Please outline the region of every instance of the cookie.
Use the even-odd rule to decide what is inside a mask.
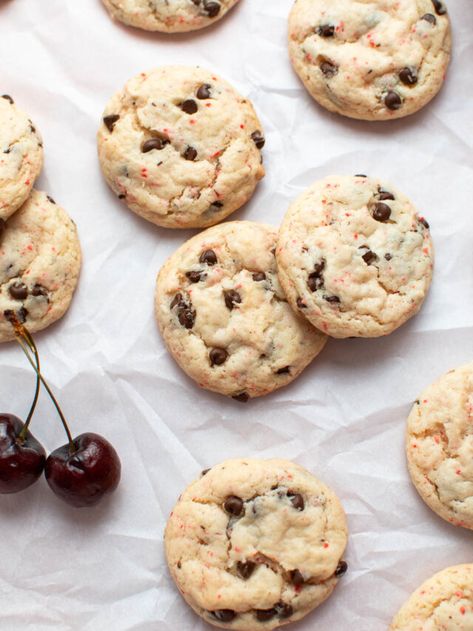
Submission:
[[[165,533],[166,556],[171,574],[185,600],[205,621],[219,627],[244,631],[267,631],[301,619],[328,598],[347,569],[347,563],[342,559],[347,543],[347,524],[342,506],[334,493],[305,469],[287,460],[234,459],[224,462],[206,471],[184,491],[170,516]]]
[[[393,620],[389,631],[473,631],[473,564],[465,564],[448,568],[436,574],[415,591]]]
[[[373,0],[369,2],[352,0],[296,0],[289,19],[289,51],[294,68],[312,97],[328,110],[353,118],[367,120],[386,120],[404,117],[421,109],[435,96],[442,86],[450,59],[451,47],[451,30],[445,2],[438,0]]]
[[[0,99],[0,227],[26,200],[30,194],[35,181],[41,170],[43,162],[43,149],[42,140],[37,130],[27,115],[17,108],[12,98],[4,94]]]
[[[322,349],[327,339],[291,310],[279,282],[274,251],[278,230],[266,225],[244,221],[225,223],[202,232],[181,246],[162,268],[158,276],[155,303],[157,319],[161,332],[171,354],[184,371],[202,387],[243,401],[266,394],[292,382]]]
[[[204,28],[214,23],[220,19],[233,7],[237,4],[238,0],[102,0],[112,17],[128,25],[151,31],[157,31],[169,33],[186,32]]]
[[[415,487],[428,506],[442,518],[457,526],[473,529],[473,362],[446,374],[424,391],[415,403],[408,419],[406,446],[409,470]]]
[[[32,332],[42,330],[63,316],[70,304],[77,282],[80,268],[81,254],[76,227],[65,211],[43,192],[33,191],[27,202],[7,221],[0,235],[0,343],[14,339],[13,329],[8,319],[14,314]]]
[[[264,141],[261,125],[250,102],[241,96],[226,82],[202,68],[169,66],[144,73],[128,82],[123,91],[114,96],[107,106],[98,135],[99,158],[105,176],[111,188],[134,212],[157,225],[176,228],[205,227],[217,223],[243,205],[252,195],[258,182],[264,175],[261,153]]]
[[[284,219],[280,232],[277,250],[280,281],[292,307],[307,318],[315,326],[332,337],[375,337],[389,334],[419,311],[431,283],[433,263],[433,247],[427,221],[417,215],[414,207],[404,195],[378,180],[364,176],[331,176],[316,183],[302,194],[290,207]]]

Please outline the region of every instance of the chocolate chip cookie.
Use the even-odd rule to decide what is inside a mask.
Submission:
[[[347,542],[347,524],[342,506],[334,493],[305,469],[287,460],[262,460],[240,459],[227,461],[208,470],[185,490],[170,516],[165,535],[165,546],[170,572],[185,600],[205,621],[219,627],[244,631],[268,631],[302,618],[328,598],[348,568],[343,556]]]
[[[114,96],[107,106],[98,135],[99,158],[106,179],[112,189],[134,212],[157,225],[176,228],[205,227],[217,223],[243,205],[252,195],[258,182],[264,175],[261,152],[265,142],[261,125],[250,102],[238,94],[229,84],[213,74],[201,68],[169,66],[143,73],[128,82],[123,91]]]
[[[238,0],[102,0],[112,17],[128,25],[151,31],[158,31],[170,33],[192,31],[206,27],[221,19],[233,7],[237,4]]]
[[[322,349],[327,338],[291,309],[279,282],[274,251],[278,231],[270,226],[245,221],[224,223],[199,234],[180,247],[164,266],[158,276],[155,305],[158,324],[169,350],[182,369],[202,387],[243,401],[266,394],[292,382]]]
[[[331,176],[316,183],[302,194],[289,208],[280,230],[277,251],[279,275],[283,288],[292,307],[322,331],[333,337],[375,337],[389,334],[418,312],[425,298],[431,282],[433,265],[433,250],[428,221],[418,214],[408,198],[390,185],[376,179],[363,176]]]
[[[3,229],[0,233],[0,343],[14,339],[13,329],[10,322],[12,314],[32,332],[42,330],[63,316],[70,304],[78,279],[81,260],[80,246],[75,225],[66,213],[50,196],[38,191],[33,191],[27,202],[3,225]]]
[[[3,95],[0,99],[0,225],[18,209],[26,200],[30,194],[35,181],[41,170],[43,162],[43,146],[41,137],[35,126],[25,113],[17,108],[11,96]]]
[[[419,587],[401,609],[394,619],[389,631],[473,631],[473,564],[465,564],[448,568],[436,574]]]
[[[473,362],[446,374],[424,391],[414,405],[408,420],[406,447],[410,474],[415,487],[428,506],[444,519],[457,526],[473,529]]]
[[[289,43],[290,55],[294,68],[313,98],[328,110],[353,118],[368,120],[386,120],[404,117],[421,109],[437,94],[443,83],[451,54],[451,36],[446,4],[443,0],[375,0],[368,2],[353,0],[296,0],[289,19]]]

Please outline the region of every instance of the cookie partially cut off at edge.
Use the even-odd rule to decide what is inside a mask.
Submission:
[[[170,572],[183,597],[199,616],[214,626],[243,631],[268,631],[302,618],[328,598],[347,569],[343,556],[347,542],[347,524],[342,506],[334,493],[305,469],[287,460],[266,460],[236,459],[224,462],[207,471],[184,491],[170,516],[165,535],[165,547]]]
[[[199,234],[188,241],[173,254],[160,271],[157,282],[155,304],[157,321],[169,351],[184,371],[202,387],[243,401],[267,394],[293,381],[322,349],[327,338],[291,309],[279,282],[274,252],[278,230],[267,225],[244,221],[224,223]]]
[[[0,224],[5,221],[26,201],[41,170],[43,162],[43,145],[41,137],[35,126],[25,113],[17,108],[11,96],[4,95],[0,97]]]
[[[166,66],[139,75],[127,83],[123,91],[114,96],[106,108],[98,134],[98,147],[100,163],[107,182],[115,193],[134,212],[157,225],[176,228],[205,227],[218,223],[249,200],[264,173],[261,151],[265,143],[261,125],[249,100],[241,96],[225,81],[208,71],[198,67]]]
[[[473,530],[473,362],[449,372],[427,388],[415,403],[408,419],[406,441],[406,449],[410,474],[415,487],[427,505],[441,517],[452,524]]]
[[[451,54],[451,35],[446,3],[442,0],[375,0],[368,2],[353,0],[296,0],[289,19],[289,51],[294,68],[312,97],[328,110],[349,117],[371,121],[395,119],[409,115],[421,109],[438,93],[444,81]]]
[[[432,576],[416,590],[395,617],[390,627],[390,631],[473,631],[473,563],[448,568]]]
[[[168,33],[187,32],[204,28],[216,22],[225,16],[228,11],[237,4],[238,0],[103,0],[105,6],[112,17],[128,25],[146,30],[163,32]]]
[[[276,252],[281,283],[292,307],[323,332],[336,338],[355,337],[375,337],[389,334],[418,312],[425,298],[431,282],[433,265],[433,246],[427,221],[416,210],[408,198],[388,184],[365,176],[329,176],[310,187],[289,207],[281,227]]]
[[[12,314],[33,333],[44,329],[63,316],[70,304],[78,279],[81,262],[81,251],[75,224],[61,207],[57,205],[51,197],[42,192],[34,190],[26,203],[5,223],[0,231],[0,343],[14,339],[13,328],[10,321]]]

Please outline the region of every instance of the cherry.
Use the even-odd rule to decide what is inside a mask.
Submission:
[[[14,493],[24,490],[36,482],[42,473],[45,465],[46,453],[42,445],[38,442],[19,418],[11,414],[2,414],[0,416],[0,494],[7,494]]]
[[[114,448],[105,438],[93,433],[84,433],[51,453],[46,461],[45,472],[46,479],[50,487],[56,495],[70,505],[77,507],[86,507],[95,505],[106,495],[112,493],[117,487],[120,481],[121,469],[120,460]]]

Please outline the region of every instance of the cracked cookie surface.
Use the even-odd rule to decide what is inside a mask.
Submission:
[[[473,362],[449,372],[427,388],[415,403],[408,419],[406,446],[409,469],[413,483],[423,499],[431,509],[444,519],[457,526],[473,529]]]
[[[473,631],[473,564],[465,564],[447,568],[429,579],[414,592],[395,617],[389,631]]]
[[[112,17],[128,25],[151,31],[157,31],[171,33],[192,31],[206,27],[221,19],[233,7],[237,4],[238,0],[102,0]]]
[[[115,95],[107,106],[98,135],[99,157],[103,172],[111,188],[135,213],[160,226],[180,228],[209,226],[217,223],[243,205],[252,195],[258,182],[264,175],[261,152],[265,141],[260,123],[250,102],[240,96],[226,81],[199,67],[168,66],[159,68],[131,79],[122,92]]]
[[[450,23],[445,2],[440,0],[349,0],[296,0],[289,19],[289,49],[293,66],[310,94],[326,109],[349,117],[366,120],[387,120],[407,116],[422,108],[435,96],[442,86],[450,59],[451,47]]]
[[[347,564],[342,559],[347,542],[347,526],[344,511],[336,495],[304,468],[285,460],[234,459],[224,462],[207,471],[184,491],[170,516],[165,535],[166,556],[171,574],[185,600],[207,622],[220,627],[245,631],[270,630],[302,618],[328,598],[347,569]]]
[[[63,316],[69,306],[77,283],[81,260],[80,246],[75,225],[66,212],[44,193],[33,190],[28,200],[6,223],[0,235],[0,343],[14,339],[13,330],[8,318],[12,312],[33,333],[45,328]]]
[[[303,193],[290,207],[281,226],[276,253],[281,283],[291,305],[317,328],[333,337],[375,337],[389,334],[418,312],[425,298],[431,282],[433,265],[433,247],[427,221],[418,215],[410,201],[393,187],[373,178],[362,176],[331,176],[317,182]]]
[[[202,232],[185,243],[173,254],[160,271],[157,282],[155,305],[157,321],[169,351],[184,371],[202,387],[244,401],[250,398],[264,395],[291,382],[323,348],[327,338],[290,309],[279,282],[274,251],[278,230],[267,225],[244,221],[225,223]]]
[[[18,109],[10,96],[4,94],[0,99],[0,228],[2,222],[8,219],[27,199],[31,191],[35,181],[41,170],[43,162],[43,155],[42,140],[35,126],[25,113]]]

